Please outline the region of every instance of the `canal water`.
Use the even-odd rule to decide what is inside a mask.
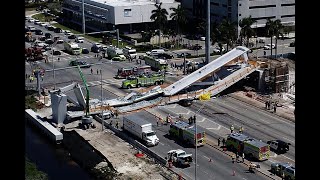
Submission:
[[[28,158],[32,162],[37,165],[38,170],[45,172],[48,176],[49,180],[75,179],[88,180],[94,179],[84,170],[75,162],[69,157],[68,153],[62,146],[58,146],[53,144],[36,129],[32,125],[26,124],[25,127],[26,131],[25,138],[25,153]]]

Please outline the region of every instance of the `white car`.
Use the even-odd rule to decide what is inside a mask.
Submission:
[[[218,53],[220,53],[220,47],[215,47],[213,50],[213,52]],[[225,49],[226,48],[222,47],[222,51],[225,51]]]
[[[69,30],[65,30],[64,33],[66,36],[69,32],[70,33],[72,32]]]
[[[272,49],[270,48],[275,49],[275,44],[270,45],[272,44],[266,44],[268,45],[264,46],[264,50],[269,50]]]
[[[34,23],[35,19],[31,18],[27,20],[29,21],[27,22]]]
[[[206,37],[200,37],[201,42],[202,41],[205,41]]]
[[[79,38],[78,36],[75,40],[75,42],[79,43],[83,43],[84,41],[84,37],[79,36]]]
[[[43,23],[41,21],[37,20],[35,20],[34,23],[36,25],[40,25],[40,23]]]
[[[47,24],[48,23],[40,22],[40,26],[45,27]]]

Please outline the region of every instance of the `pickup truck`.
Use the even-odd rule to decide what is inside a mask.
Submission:
[[[289,145],[292,145],[289,143],[285,142],[281,140],[270,140],[272,141],[267,141],[267,144],[269,144],[271,149],[275,151],[280,153],[284,153],[288,151],[289,151]]]
[[[167,159],[175,164],[175,166],[190,166],[190,164],[192,161],[192,154],[188,154],[184,151],[180,149],[176,149],[178,150],[170,150],[167,154]]]

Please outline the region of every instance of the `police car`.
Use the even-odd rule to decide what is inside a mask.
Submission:
[[[289,151],[289,145],[292,145],[289,143],[285,142],[281,140],[273,140],[271,141],[267,141],[267,144],[269,144],[271,149],[275,151],[280,153],[284,153],[288,151]]]

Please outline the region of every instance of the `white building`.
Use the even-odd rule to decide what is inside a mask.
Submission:
[[[152,10],[156,9],[155,4],[162,2],[162,8],[165,8],[168,12],[168,20],[171,20],[170,15],[173,12],[169,9],[172,7],[176,8],[180,3],[173,0],[84,0],[85,7],[86,27],[99,30],[109,30],[115,28],[115,26],[121,30],[132,31],[136,26],[140,26],[144,23],[149,23],[153,22],[150,18]],[[80,24],[82,24],[82,0],[64,0],[63,8],[63,12],[67,20]]]
[[[210,10],[211,22],[215,21],[220,22],[224,19],[229,19],[233,22],[238,22],[242,19],[250,16],[258,22],[252,26],[260,28],[264,27],[268,18],[270,18],[273,20],[280,19],[283,25],[291,26],[295,26],[295,0],[210,0]],[[207,0],[181,0],[181,6],[187,10],[189,16],[195,18],[197,17],[206,19],[207,14],[206,11],[207,4]]]

